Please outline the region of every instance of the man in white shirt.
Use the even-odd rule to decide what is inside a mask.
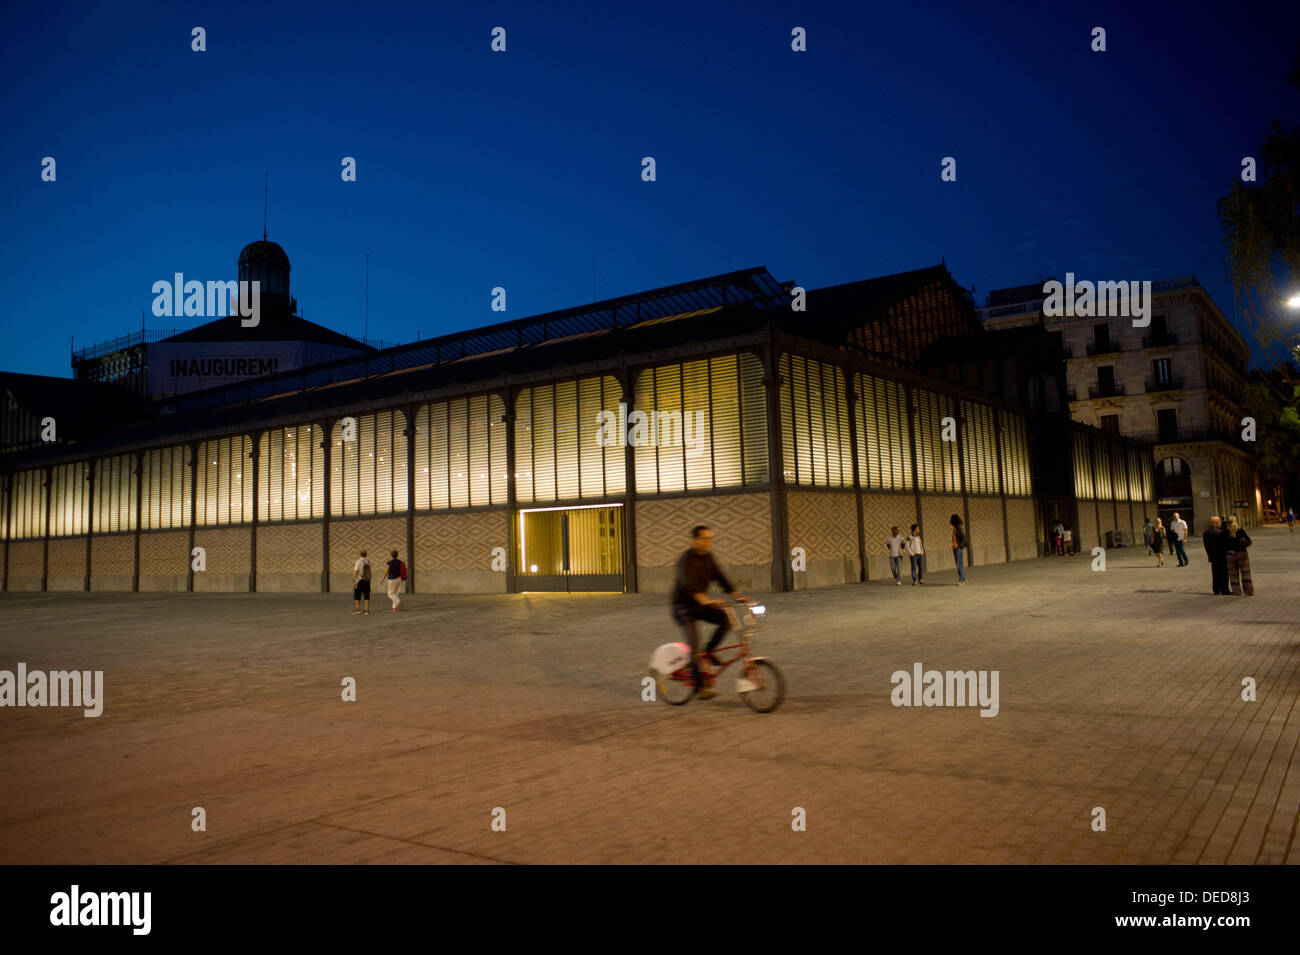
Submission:
[[[362,615],[361,602],[364,598],[365,604],[364,614],[368,615],[370,610],[371,569],[366,550],[362,550],[358,559],[354,565],[354,615]]]
[[[906,547],[910,560],[912,581],[913,585],[923,585],[924,563],[924,551],[918,525],[914,524],[910,528],[910,533],[906,540]]]
[[[1173,521],[1169,527],[1174,537],[1174,544],[1177,552],[1178,566],[1185,566],[1189,563],[1184,546],[1188,533],[1188,524],[1182,520],[1179,513],[1175,512]]]
[[[897,585],[901,587],[901,568],[905,539],[900,533],[898,526],[892,526],[890,535],[886,541],[889,555],[891,570]]]

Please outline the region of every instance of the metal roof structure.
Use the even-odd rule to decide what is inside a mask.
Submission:
[[[756,267],[650,291],[451,334],[366,354],[180,396],[158,403],[157,414],[172,415],[203,411],[415,369],[442,365],[472,357],[509,352],[565,339],[652,324],[743,305],[758,309],[789,308],[789,285],[778,282],[764,267]]]

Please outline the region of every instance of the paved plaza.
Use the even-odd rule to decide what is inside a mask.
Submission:
[[[560,595],[469,596],[407,595],[408,612],[391,614],[380,597],[370,617],[352,617],[350,595],[10,594],[1,596],[0,669],[104,671],[104,714],[85,719],[80,708],[0,708],[0,863],[1292,863],[1299,862],[1300,767],[1293,768],[1300,739],[1300,535],[1273,526],[1255,530],[1253,598],[1214,597],[1199,543],[1188,568],[1156,567],[1140,547],[1109,551],[1105,573],[1092,572],[1087,555],[974,568],[964,589],[950,570],[921,588],[881,581],[768,597],[769,618],[755,645],[786,673],[789,698],[773,715],[751,713],[725,678],[718,698],[677,707],[642,701],[641,679],[654,646],[676,638],[664,596]],[[894,707],[890,674],[917,664],[939,670],[998,670],[1000,712],[988,719],[974,707]],[[357,702],[340,700],[344,677],[356,678]],[[206,810],[206,832],[190,829],[194,806]],[[1256,702],[1241,700],[1245,677],[1256,680]],[[796,806],[806,812],[806,832],[791,829]],[[1095,806],[1106,812],[1106,832],[1092,829]],[[495,807],[505,810],[505,832],[491,828]]]

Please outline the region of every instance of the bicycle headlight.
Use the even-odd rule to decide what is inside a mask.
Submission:
[[[765,605],[758,604],[760,605],[752,605],[750,608],[750,613],[757,617],[760,617],[764,615],[766,610]]]

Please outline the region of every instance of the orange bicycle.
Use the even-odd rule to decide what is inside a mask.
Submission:
[[[718,648],[715,653],[738,649],[737,654],[721,662],[716,671],[709,673],[701,666],[701,671],[706,687],[713,688],[722,674],[733,662],[744,661],[744,668],[737,681],[737,691],[746,705],[757,712],[766,713],[774,711],[784,699],[785,691],[784,679],[779,669],[766,658],[752,656],[750,642],[767,612],[764,605],[747,601],[743,618],[738,619],[734,605],[729,604],[724,607],[732,626],[740,636],[740,643]],[[695,696],[697,690],[690,665],[691,648],[685,642],[663,644],[655,651],[650,660],[650,675],[655,679],[660,697],[671,705],[683,705]]]

